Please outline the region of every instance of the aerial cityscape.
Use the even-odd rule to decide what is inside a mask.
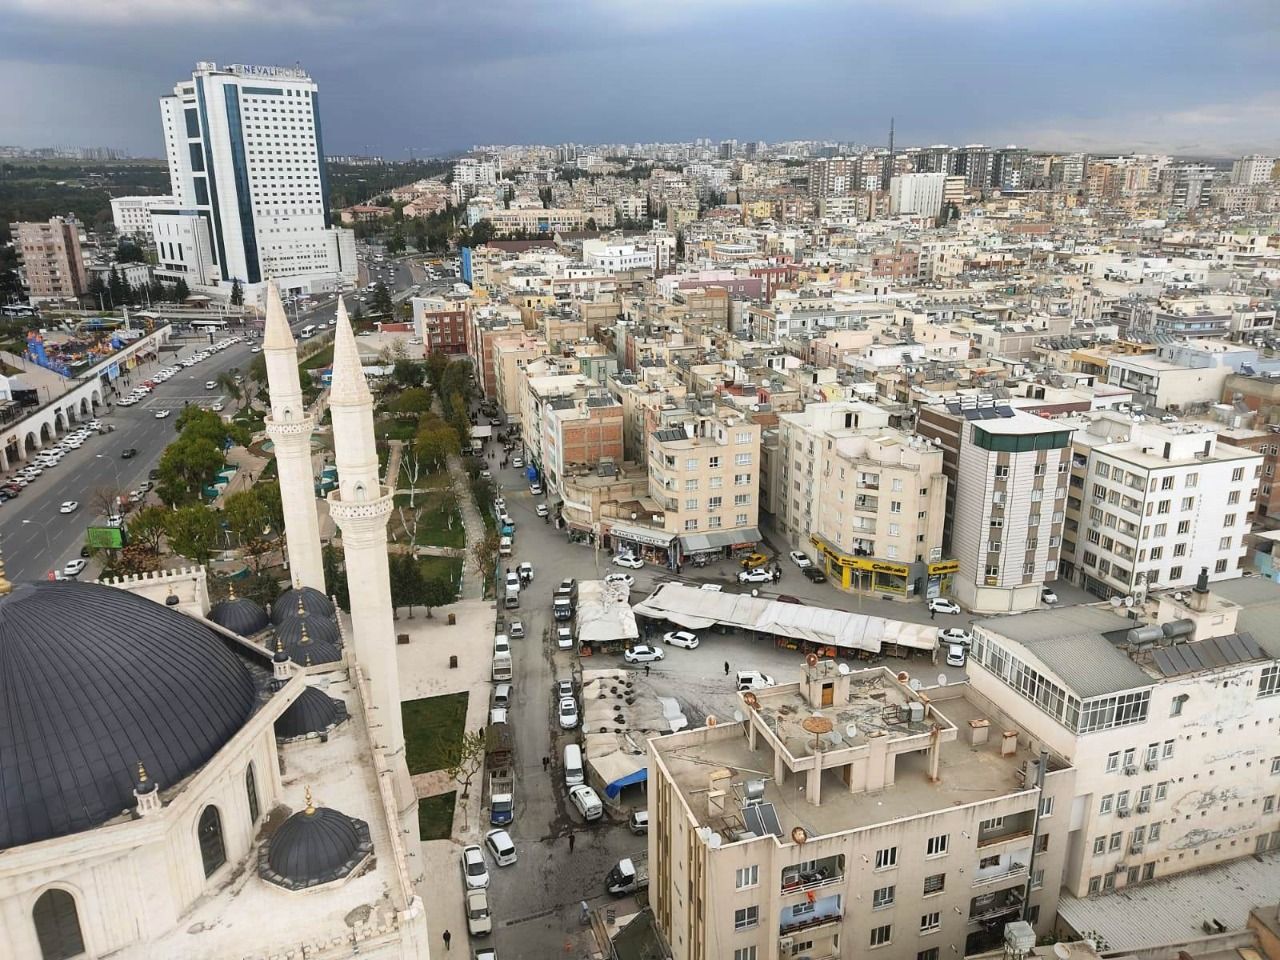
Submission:
[[[1266,5],[935,3],[582,5],[575,15],[537,0],[468,10],[245,2],[195,11],[130,0],[115,9],[59,0],[2,5],[0,231],[0,958],[106,960],[553,960],[1280,960],[1280,328],[1280,140],[1275,11]]]

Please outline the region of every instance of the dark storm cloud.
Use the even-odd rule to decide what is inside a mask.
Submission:
[[[27,144],[102,144],[159,153],[158,98],[201,61],[304,64],[320,84],[327,145],[331,152],[378,152],[395,157],[484,143],[685,139],[698,136],[779,139],[808,137],[882,141],[890,113],[898,117],[899,143],[974,142],[1229,153],[1280,149],[1280,12],[1271,0],[1192,4],[1178,0],[858,0],[851,2],[720,0],[652,0],[644,3],[483,0],[431,3],[310,0],[207,0],[199,5],[156,0],[1,0],[0,142]]]

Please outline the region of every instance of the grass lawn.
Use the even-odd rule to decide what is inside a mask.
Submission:
[[[451,583],[456,584],[460,583],[463,564],[463,557],[448,557],[427,556],[419,558],[419,564],[425,578],[447,577]]]
[[[416,539],[416,544],[456,548],[465,547],[465,531],[460,513],[456,508],[446,511],[443,504],[437,501],[421,509],[420,513]]]
[[[464,730],[468,699],[467,692],[452,694],[403,702],[401,706],[406,748],[406,758],[410,775],[443,769],[448,766],[450,749],[461,740]]]
[[[304,372],[332,365],[334,349],[332,343],[312,356],[300,362],[299,369]]]
[[[454,815],[456,792],[450,792],[423,799],[418,801],[418,814],[421,840],[442,840],[451,838]]]
[[[413,420],[404,420],[393,418],[377,420],[375,432],[377,436],[387,440],[397,440],[408,441],[413,439],[417,432],[417,422]]]

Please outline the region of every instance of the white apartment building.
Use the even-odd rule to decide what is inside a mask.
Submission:
[[[850,672],[827,660],[807,665],[802,680],[742,695],[741,722],[722,722],[649,740],[649,899],[675,960],[772,960],[883,957],[887,960],[933,960],[970,955],[999,944],[1005,922],[1026,918],[1043,934],[1053,926],[1068,843],[1075,773],[1059,756],[1040,753],[1033,737],[989,701],[962,685],[929,688],[927,699],[906,681],[881,668]]]
[[[930,217],[938,217],[942,211],[946,175],[942,173],[912,173],[893,177],[890,181],[890,208],[892,215],[909,214]]]
[[[1057,809],[1071,822],[1063,879],[1063,900],[1103,895],[1148,881],[1280,847],[1280,748],[1275,737],[1280,694],[1280,586],[1260,577],[1217,583],[1210,594],[1206,577],[1191,593],[1163,593],[1154,604],[1155,615],[1145,627],[1107,606],[1076,606],[976,622],[968,680],[974,692],[997,703],[1014,722],[1075,769],[1074,797],[1059,799]]]
[[[651,248],[642,248],[632,243],[612,243],[602,240],[592,240],[583,241],[583,260],[588,267],[597,272],[612,275],[633,271],[641,271],[651,274],[656,270],[657,260],[655,250]]]
[[[131,236],[152,239],[152,225],[151,212],[154,207],[173,206],[174,200],[173,196],[128,196],[112,198],[110,202],[114,226],[118,236]]]
[[[474,158],[466,157],[458,160],[454,165],[453,187],[455,200],[461,202],[475,196],[486,188],[495,186],[501,177],[501,162],[495,158]]]
[[[905,596],[926,590],[929,577],[943,577],[942,548],[947,489],[942,450],[925,440],[890,427],[888,411],[861,401],[808,404],[802,412],[779,417],[777,453],[770,467],[777,473],[768,479],[776,493],[775,525],[791,548],[803,550],[822,567],[830,580],[841,588]]]
[[[1214,428],[1208,424],[1135,422],[1124,414],[1102,411],[1056,423],[1073,425],[1070,487],[1059,574],[1102,598],[1139,597],[1152,588],[1190,585],[1204,567],[1213,581],[1238,577],[1248,552],[1246,539],[1251,527],[1249,516],[1261,481],[1263,454],[1219,442]]]
[[[160,99],[162,124],[173,195],[172,205],[152,207],[153,232],[160,252],[157,275],[172,282],[181,279],[225,293],[239,279],[249,301],[262,295],[265,280],[273,277],[283,292],[308,293],[332,291],[355,281],[357,265],[352,231],[328,226],[330,219],[317,86],[302,68],[199,63],[190,79],[177,83],[172,94]],[[205,256],[213,258],[211,276],[202,276]],[[194,254],[186,243],[199,243]],[[174,221],[189,221],[184,228]]]
[[[1231,184],[1239,186],[1254,186],[1266,183],[1271,180],[1278,159],[1270,156],[1248,155],[1234,161],[1231,170]]]
[[[949,552],[959,563],[953,586],[956,599],[973,612],[1013,612],[1036,609],[1044,584],[1057,576],[1071,457],[1070,441],[1073,427],[1061,421],[1052,421],[1004,406],[982,405],[968,400],[921,408],[917,430],[941,446],[950,490],[955,489],[949,504]]]

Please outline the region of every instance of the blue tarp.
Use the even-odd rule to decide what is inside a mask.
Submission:
[[[532,465],[528,465],[526,468],[526,476],[529,481],[533,482],[538,480],[538,471],[536,467]]]
[[[628,775],[606,785],[605,790],[606,795],[611,799],[615,799],[624,787],[647,782],[647,768],[642,768]]]

